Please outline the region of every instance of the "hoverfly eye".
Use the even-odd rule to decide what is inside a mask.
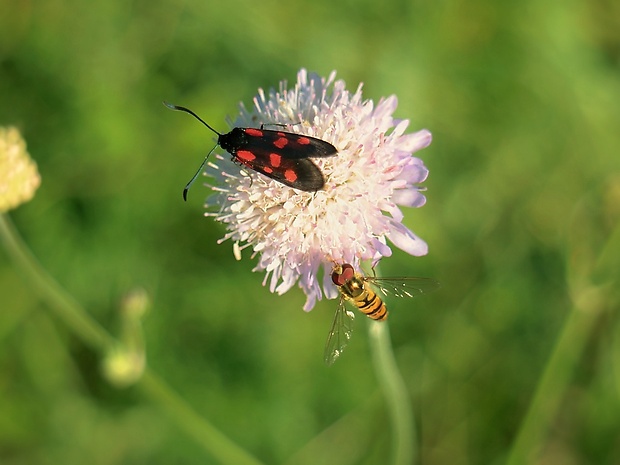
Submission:
[[[337,286],[341,286],[345,284],[346,280],[343,279],[343,276],[341,270],[337,270],[333,272],[332,273],[331,278],[333,283]]]
[[[355,277],[355,271],[353,267],[349,264],[345,264],[335,267],[331,276],[333,283],[338,286],[342,286]]]

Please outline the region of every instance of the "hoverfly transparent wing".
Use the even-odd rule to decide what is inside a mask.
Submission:
[[[429,293],[440,287],[440,283],[434,279],[417,277],[391,277],[387,278],[377,277],[365,277],[364,280],[370,283],[385,295],[393,295],[399,297],[412,297]]]
[[[345,299],[341,296],[328,336],[325,348],[324,360],[327,365],[332,365],[339,357],[345,349],[352,334],[353,328],[354,313],[346,308]]]

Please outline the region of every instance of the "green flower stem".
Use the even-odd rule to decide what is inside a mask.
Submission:
[[[589,204],[589,199],[585,198],[575,210],[573,220],[576,226],[570,228],[568,244],[567,283],[573,304],[542,375],[530,404],[506,461],[506,465],[519,465],[532,463],[540,461],[537,456],[556,418],[562,401],[597,321],[605,309],[616,303],[613,294],[618,286],[612,278],[600,285],[591,284],[606,276],[613,276],[617,273],[620,244],[620,223],[615,228],[603,243],[592,240],[588,230],[582,226],[592,224],[591,216],[593,211]]]
[[[506,462],[507,465],[522,465],[537,462],[536,456],[551,426],[552,422],[556,419],[558,410],[566,389],[570,381],[595,322],[600,314],[597,303],[598,297],[592,300],[578,299],[566,321],[541,378]]]
[[[35,292],[55,311],[60,319],[86,344],[104,354],[117,346],[118,342],[89,315],[42,267],[27,248],[6,214],[0,214],[0,237],[12,259],[22,271]],[[229,439],[206,420],[198,415],[178,394],[156,375],[147,368],[138,384],[138,388],[154,403],[164,410],[180,427],[197,440],[202,447],[222,464],[237,465],[263,465],[259,461]]]
[[[397,465],[413,465],[416,461],[416,441],[415,426],[408,392],[395,360],[390,339],[389,328],[387,321],[369,321],[369,332],[374,370],[381,386],[387,405],[391,424],[393,443],[392,464]]]
[[[108,350],[115,342],[114,338],[107,333],[97,322],[93,320],[71,296],[63,290],[60,286],[43,268],[29,250],[16,230],[7,214],[0,214],[0,235],[7,251],[33,288],[33,293],[40,295],[48,305],[53,308],[61,319],[88,345],[102,352]]]
[[[153,402],[159,404],[178,425],[201,444],[203,448],[211,454],[222,464],[235,465],[264,465],[259,460],[252,456],[228,438],[209,422],[199,415],[175,392],[161,379],[147,368],[138,386]]]

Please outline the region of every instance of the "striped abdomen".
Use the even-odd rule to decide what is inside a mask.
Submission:
[[[359,310],[370,318],[376,320],[381,321],[387,318],[388,313],[385,304],[369,285],[366,284],[364,277],[360,274],[355,272],[354,268],[349,264],[345,264],[336,267],[332,273],[332,280],[339,290],[343,297],[353,303]]]

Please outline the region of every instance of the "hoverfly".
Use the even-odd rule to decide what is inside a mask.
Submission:
[[[352,324],[355,314],[346,308],[346,301],[350,302],[368,317],[377,321],[382,321],[387,318],[388,312],[385,304],[379,295],[372,289],[371,285],[375,287],[385,296],[390,294],[400,297],[412,297],[430,292],[439,287],[439,282],[429,278],[411,277],[369,277],[356,272],[351,264],[334,265],[331,276],[333,283],[337,286],[340,293],[340,299],[328,337],[325,349],[325,363],[331,366],[342,353],[346,347],[353,331]]]

